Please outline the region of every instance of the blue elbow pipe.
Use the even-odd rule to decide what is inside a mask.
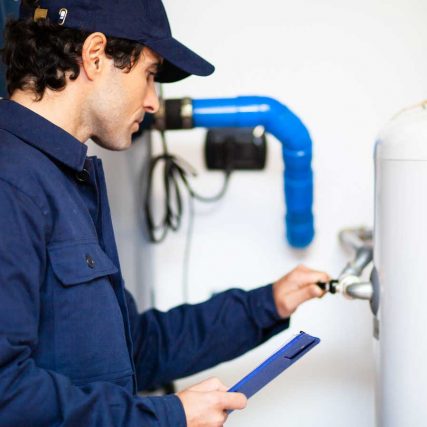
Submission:
[[[286,209],[286,237],[291,246],[297,248],[305,248],[312,242],[314,235],[314,222],[312,210],[313,198],[313,175],[311,167],[312,151],[312,143],[309,133],[299,118],[280,102],[271,98],[254,96],[244,96],[235,98],[192,100],[192,113],[193,127],[213,128],[218,127],[253,127],[261,125],[281,142],[284,165],[284,186]]]

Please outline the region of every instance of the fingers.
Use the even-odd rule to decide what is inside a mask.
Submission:
[[[314,284],[317,282],[327,282],[331,279],[327,273],[310,269],[302,265],[292,271],[290,275],[290,279],[297,284],[298,287],[302,287],[307,285]]]
[[[228,389],[228,387],[222,383],[219,379],[215,377],[212,377],[205,380],[189,388],[193,391],[205,392],[214,391],[219,391],[226,392]]]
[[[287,302],[286,303],[288,307],[289,312],[293,312],[300,304],[313,298],[319,298],[324,295],[324,291],[317,285],[312,284],[304,287],[296,291],[289,293],[286,297]]]
[[[325,283],[331,279],[327,273],[310,269],[305,266],[301,265],[293,270],[285,276],[279,279],[277,283],[287,291],[290,292],[315,283],[320,281]]]
[[[323,272],[314,271],[310,273],[307,273],[307,276],[305,277],[306,283],[310,284],[314,284],[318,282],[328,282],[331,280],[329,275],[327,273]]]
[[[304,265],[300,265],[285,276],[278,280],[273,286],[273,294],[277,311],[282,318],[287,318],[297,309],[300,304],[310,299],[321,297],[326,293],[315,284],[318,282],[327,282],[331,279],[327,273],[310,269]]]
[[[216,401],[218,407],[222,410],[227,410],[244,409],[247,403],[247,399],[245,395],[241,393],[231,392],[227,392],[228,388],[217,378],[210,378],[189,388],[192,392],[198,392],[211,393],[212,398]]]
[[[239,410],[245,408],[247,403],[247,399],[245,395],[238,393],[215,390],[208,390],[214,388],[224,388],[225,386],[216,378],[211,378],[192,387],[177,393],[178,398],[181,400],[184,410],[188,427],[199,427],[203,426],[216,427],[223,426],[227,418],[228,411],[235,410]]]
[[[241,393],[231,392],[227,392],[225,393],[221,393],[222,396],[220,397],[221,401],[221,405],[223,410],[240,410],[245,408],[247,404],[247,399],[245,395]]]

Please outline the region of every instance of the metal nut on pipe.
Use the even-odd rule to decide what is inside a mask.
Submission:
[[[359,277],[352,275],[341,277],[337,286],[337,291],[344,295],[346,298],[352,299],[371,300],[373,295],[373,287],[371,282],[362,282]]]
[[[347,286],[345,289],[345,295],[353,299],[371,300],[371,299],[373,295],[373,288],[371,283],[369,282],[364,282],[360,283],[354,284]]]
[[[192,99],[187,97],[186,98],[170,99],[161,99],[159,109],[155,114],[154,128],[161,131],[170,130],[190,129],[193,128],[193,112]]]

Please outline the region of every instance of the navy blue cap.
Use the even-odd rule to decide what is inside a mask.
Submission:
[[[108,36],[120,38],[138,42],[150,48],[164,59],[162,68],[157,76],[156,80],[163,83],[179,81],[190,75],[207,76],[214,72],[214,66],[172,37],[171,31],[166,12],[161,0],[41,0],[35,3],[41,9],[21,5],[20,18],[24,19],[38,14],[43,17],[43,13],[53,23],[57,23],[65,27],[78,29],[91,32],[101,32]]]

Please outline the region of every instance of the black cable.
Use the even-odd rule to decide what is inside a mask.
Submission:
[[[183,159],[169,153],[164,132],[161,132],[161,137],[163,153],[152,158],[149,164],[148,183],[144,203],[145,216],[150,239],[153,243],[160,243],[165,239],[169,230],[175,231],[179,230],[182,222],[183,208],[182,186],[187,191],[191,198],[204,203],[211,203],[219,201],[225,194],[227,190],[230,177],[233,170],[231,161],[226,163],[230,166],[225,172],[225,176],[223,185],[220,191],[214,196],[207,196],[201,195],[194,190],[188,180],[189,175],[195,177],[197,173],[193,167]],[[154,174],[159,165],[163,165],[163,171],[162,178],[165,198],[163,203],[164,209],[164,214],[157,224],[154,219],[152,195],[153,192]]]
[[[198,193],[192,188],[187,178],[190,175],[194,177],[197,173],[193,167],[183,159],[169,153],[164,132],[161,132],[161,137],[163,153],[150,159],[147,181],[147,189],[144,199],[144,207],[148,233],[151,241],[155,243],[160,243],[165,239],[169,230],[177,231],[181,226],[183,210],[182,196],[180,186],[184,186],[188,193],[189,197],[189,220],[184,253],[183,270],[183,297],[186,302],[189,298],[189,268],[191,253],[191,247],[194,222],[194,200],[204,203],[211,203],[219,201],[225,194],[227,190],[230,177],[233,170],[232,167],[231,157],[227,163],[229,167],[225,172],[225,176],[223,185],[220,191],[214,196],[205,196]],[[163,163],[163,181],[165,198],[164,203],[164,215],[158,224],[155,223],[152,208],[152,197],[154,181],[154,174],[156,170]],[[175,393],[175,387],[173,382],[163,385],[163,389],[166,394]],[[231,156],[232,152],[228,149],[228,155]]]

